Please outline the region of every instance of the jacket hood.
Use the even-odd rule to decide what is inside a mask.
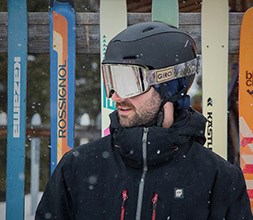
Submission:
[[[191,142],[196,141],[203,145],[205,142],[205,127],[206,119],[201,114],[191,109],[189,110],[182,110],[175,114],[175,120],[173,124],[169,129],[156,126],[147,127],[148,132],[147,139],[147,164],[149,167],[168,162],[180,152],[187,150]],[[143,167],[143,137],[144,127],[122,127],[119,122],[117,111],[114,111],[110,116],[111,121],[110,130],[111,131],[113,147],[119,152],[128,165],[136,167]]]

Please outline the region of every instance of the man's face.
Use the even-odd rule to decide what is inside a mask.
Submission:
[[[120,98],[115,91],[113,95],[111,96],[112,100],[116,102],[117,112],[118,110],[119,119],[121,126],[126,127],[138,126],[146,124],[152,121],[156,116],[159,110],[162,101],[159,94],[157,93],[153,87],[151,87],[151,89],[145,93],[142,94],[134,97],[124,99]]]

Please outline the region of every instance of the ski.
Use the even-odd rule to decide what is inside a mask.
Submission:
[[[152,0],[152,21],[161,21],[178,28],[179,26],[179,11],[178,0]]]
[[[8,123],[7,127],[8,131],[7,138],[7,169],[6,192],[6,220],[19,219],[24,219],[24,196],[25,174],[25,153],[26,131],[26,94],[27,72],[27,36],[28,38],[27,9],[26,0],[9,0],[8,3]]]
[[[233,65],[232,63],[232,77],[229,84],[228,85],[228,113],[229,111],[228,118],[228,147],[229,145],[228,152],[228,159],[231,163],[235,163],[239,162],[239,146],[238,148],[239,138],[238,134],[239,132],[238,121],[237,117],[238,115],[238,111],[237,107],[235,103],[238,99],[237,95],[238,79],[239,71],[239,67],[238,63],[234,63]]]
[[[107,45],[112,38],[118,33],[127,27],[127,7],[126,0],[101,0],[100,3],[100,57],[102,62],[104,58]],[[110,125],[109,114],[115,110],[115,103],[110,99],[106,98],[106,94],[103,82],[102,71],[101,74],[101,132],[103,137],[109,134],[109,123]]]
[[[49,13],[50,19],[50,101],[51,123],[51,174],[59,161],[65,153],[74,147],[74,117],[75,69],[75,17],[74,4],[73,0],[50,0],[50,9]]]
[[[228,41],[229,19],[229,9],[227,0],[203,0],[202,3],[201,19],[202,53],[202,111],[207,120],[206,136],[207,140],[206,144],[208,148],[214,151],[225,159],[227,159],[227,107],[228,63]]]
[[[253,7],[250,7],[245,13],[242,20],[240,36],[239,62],[239,122],[240,144],[240,164],[243,171],[247,187],[248,194],[250,199],[252,213],[253,211],[253,119],[253,80],[253,64],[252,60],[253,54]]]

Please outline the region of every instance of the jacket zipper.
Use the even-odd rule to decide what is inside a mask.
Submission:
[[[126,201],[128,198],[127,194],[127,190],[124,190],[122,193],[122,202],[121,209],[120,220],[124,220],[125,214],[125,207]]]
[[[136,220],[140,220],[141,219],[141,215],[142,207],[143,196],[145,181],[146,174],[148,170],[147,161],[147,142],[148,128],[144,128],[144,131],[142,141],[142,148],[143,166],[143,170],[141,178],[139,185],[138,198],[137,203]]]
[[[158,199],[158,195],[156,192],[152,200],[153,206],[152,216],[152,220],[155,220],[156,218],[156,211]]]

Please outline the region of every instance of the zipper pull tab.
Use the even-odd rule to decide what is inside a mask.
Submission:
[[[156,218],[156,211],[158,199],[158,195],[159,194],[155,193],[153,199],[152,198],[153,207],[152,216],[152,220],[155,220]]]
[[[126,201],[128,198],[127,194],[127,190],[124,190],[122,193],[122,200],[121,211],[120,220],[124,220],[125,212],[125,205]]]

